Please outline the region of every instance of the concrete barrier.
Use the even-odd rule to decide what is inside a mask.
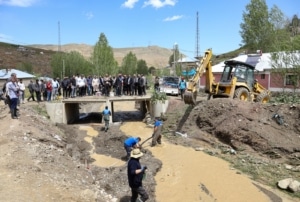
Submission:
[[[50,117],[50,120],[55,123],[63,123],[64,105],[63,103],[57,103],[47,102],[45,106],[46,106],[46,108],[47,112]]]
[[[46,105],[46,109],[51,121],[55,123],[61,123],[68,124],[73,122],[79,119],[79,104],[77,103],[61,103],[51,102],[47,102]]]

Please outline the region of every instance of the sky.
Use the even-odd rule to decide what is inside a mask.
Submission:
[[[95,45],[98,40],[101,33],[105,34],[109,44],[113,48],[159,46],[164,48],[173,49],[176,44],[180,52],[189,57],[193,58],[196,54],[196,49],[201,56],[207,49],[212,48],[213,54],[219,55],[239,48],[242,40],[240,36],[240,25],[243,21],[242,15],[246,10],[246,5],[250,3],[250,0],[210,0],[206,1],[202,0],[0,0],[0,41],[5,42],[22,45],[43,44],[62,45],[71,43]],[[289,18],[296,14],[300,17],[300,0],[266,0],[269,9],[275,5]]]

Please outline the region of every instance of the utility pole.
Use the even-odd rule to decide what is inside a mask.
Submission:
[[[60,21],[58,21],[58,52],[61,52],[61,48],[60,35]]]
[[[175,41],[173,49],[174,51],[173,55],[174,57],[173,56],[174,60],[174,71],[173,73],[176,77],[176,54],[177,48],[178,46],[176,42]]]
[[[62,80],[65,76],[65,63],[64,58],[62,62],[63,62],[63,71]]]
[[[200,38],[199,35],[199,24],[198,15],[198,11],[196,14],[196,42],[195,53],[195,57],[197,60],[200,56],[200,54],[199,49],[200,51],[199,38]]]

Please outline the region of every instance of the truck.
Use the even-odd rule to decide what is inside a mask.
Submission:
[[[212,50],[208,49],[205,54],[198,66],[196,70],[196,74],[190,79],[188,83],[187,88],[184,94],[184,100],[185,104],[190,104],[195,105],[196,103],[197,91],[198,93],[197,85],[201,76],[205,73],[206,82],[205,87],[205,91],[208,95],[208,99],[213,98],[225,98],[238,99],[244,101],[251,101],[256,102],[265,103],[269,102],[270,98],[270,91],[263,87],[254,77],[255,67],[249,64],[240,61],[230,60],[224,61],[225,65],[220,81],[216,82],[212,72],[212,64],[211,60],[212,54]]]
[[[178,86],[179,88],[179,77],[173,76],[164,76],[160,85],[160,92],[163,92],[169,95],[174,95],[178,96],[180,93]]]

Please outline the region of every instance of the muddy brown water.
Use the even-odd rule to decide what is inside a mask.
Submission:
[[[248,177],[237,173],[237,171],[231,168],[227,162],[199,151],[178,145],[174,145],[164,141],[161,146],[154,147],[150,147],[150,140],[143,145],[143,147],[150,150],[154,156],[162,161],[163,165],[161,169],[155,177],[157,183],[156,190],[156,197],[157,201],[166,202],[177,202],[186,201],[190,202],[207,201],[217,201],[232,202],[236,201],[251,202],[255,201],[264,202],[269,202],[270,200],[265,194],[258,189]],[[122,125],[120,129],[129,136],[139,136],[144,140],[151,136],[153,128],[148,126],[141,122],[129,122]],[[126,163],[119,159],[104,155],[94,153],[94,148],[91,151],[91,157],[95,159],[93,165],[102,167],[121,166]],[[80,126],[80,130],[87,131],[86,141],[92,144],[92,138],[98,135],[98,132],[89,125]]]
[[[236,202],[267,202],[271,201],[269,197],[262,192],[255,184],[258,184],[246,176],[231,168],[229,164],[223,160],[200,151],[197,151],[192,148],[185,147],[178,145],[171,144],[163,140],[163,144],[155,147],[150,147],[151,141],[146,142],[142,147],[150,150],[154,156],[162,161],[163,165],[161,169],[155,177],[157,185],[155,193],[157,202],[179,202],[183,201],[190,202],[208,201]],[[154,127],[147,126],[144,122],[125,122],[120,128],[127,136],[140,136],[144,140],[151,136]],[[91,156],[94,159],[93,166],[107,167],[124,165],[125,161],[108,156],[94,153],[94,149],[92,145]],[[88,125],[80,126],[80,130],[87,131],[86,141],[92,144],[92,138],[98,135],[98,132]],[[133,106],[126,104],[125,109],[134,108]],[[284,202],[291,201],[283,199]],[[269,190],[272,188],[266,188]]]

